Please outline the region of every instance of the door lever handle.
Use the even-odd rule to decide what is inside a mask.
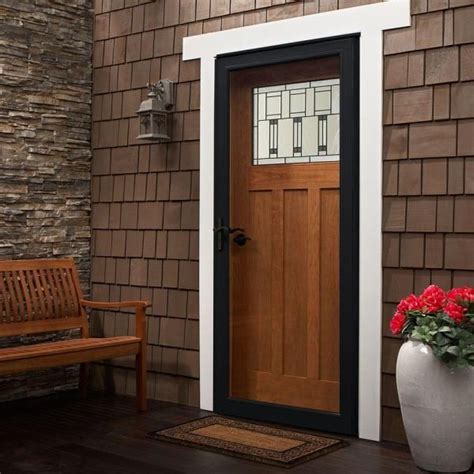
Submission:
[[[225,234],[226,235],[232,234],[236,232],[244,232],[244,229],[236,227],[234,228],[227,226],[221,226],[213,229],[214,233],[219,233],[221,232]]]
[[[216,236],[217,250],[222,251],[224,247],[224,237],[228,237],[231,234],[238,232],[245,232],[242,228],[235,227],[235,228],[228,226],[223,225],[223,219],[218,217],[217,223],[217,227],[213,228],[213,231]]]

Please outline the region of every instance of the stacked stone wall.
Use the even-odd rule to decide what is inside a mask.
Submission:
[[[90,226],[91,98],[92,0],[0,0],[0,259],[74,257],[78,266],[84,291],[88,293],[90,260]],[[0,379],[0,400],[43,394],[73,387],[76,383],[76,369],[64,368]],[[48,335],[40,338],[0,339],[0,347],[66,336]]]

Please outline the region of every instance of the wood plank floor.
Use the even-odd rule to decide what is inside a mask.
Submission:
[[[208,452],[152,440],[145,438],[147,432],[185,422],[209,414],[194,408],[159,402],[151,402],[149,412],[139,415],[135,411],[134,399],[125,397],[108,397],[94,394],[81,401],[76,394],[62,394],[57,396],[39,399],[4,403],[0,405],[0,474],[33,473],[54,473],[147,474],[151,473],[170,474],[188,473],[223,474],[243,473],[250,474],[289,472],[296,474],[401,474],[420,472],[413,463],[406,447],[387,443],[376,443],[351,439],[348,447],[288,470]]]

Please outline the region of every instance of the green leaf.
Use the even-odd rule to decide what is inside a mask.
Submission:
[[[438,329],[438,332],[442,333],[451,332],[452,330],[452,328],[447,326],[442,326],[442,327]]]
[[[445,355],[447,351],[449,346],[445,345],[439,347],[437,352],[438,352],[440,356],[444,356]]]
[[[444,335],[440,333],[438,333],[436,337],[436,343],[441,346],[441,345],[445,345],[450,343],[450,339],[448,338]]]
[[[459,354],[459,347],[455,346],[449,346],[446,352],[453,355],[457,357]]]

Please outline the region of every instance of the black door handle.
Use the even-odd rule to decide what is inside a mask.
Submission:
[[[237,245],[241,247],[245,246],[247,241],[252,239],[243,233],[238,233],[233,239],[233,240]]]
[[[217,227],[214,228],[213,231],[215,233],[216,237],[217,250],[222,252],[224,243],[224,237],[228,237],[231,234],[238,232],[242,233],[235,237],[239,237],[240,242],[242,238],[238,236],[242,234],[245,238],[244,231],[244,229],[236,227],[232,227],[223,225],[223,219],[218,217],[217,222]],[[245,239],[242,243],[237,244],[241,246],[245,245]],[[237,243],[235,239],[233,240]]]
[[[216,233],[222,232],[226,235],[232,234],[239,231],[244,232],[244,229],[240,228],[234,228],[227,226],[220,226],[212,230]]]

